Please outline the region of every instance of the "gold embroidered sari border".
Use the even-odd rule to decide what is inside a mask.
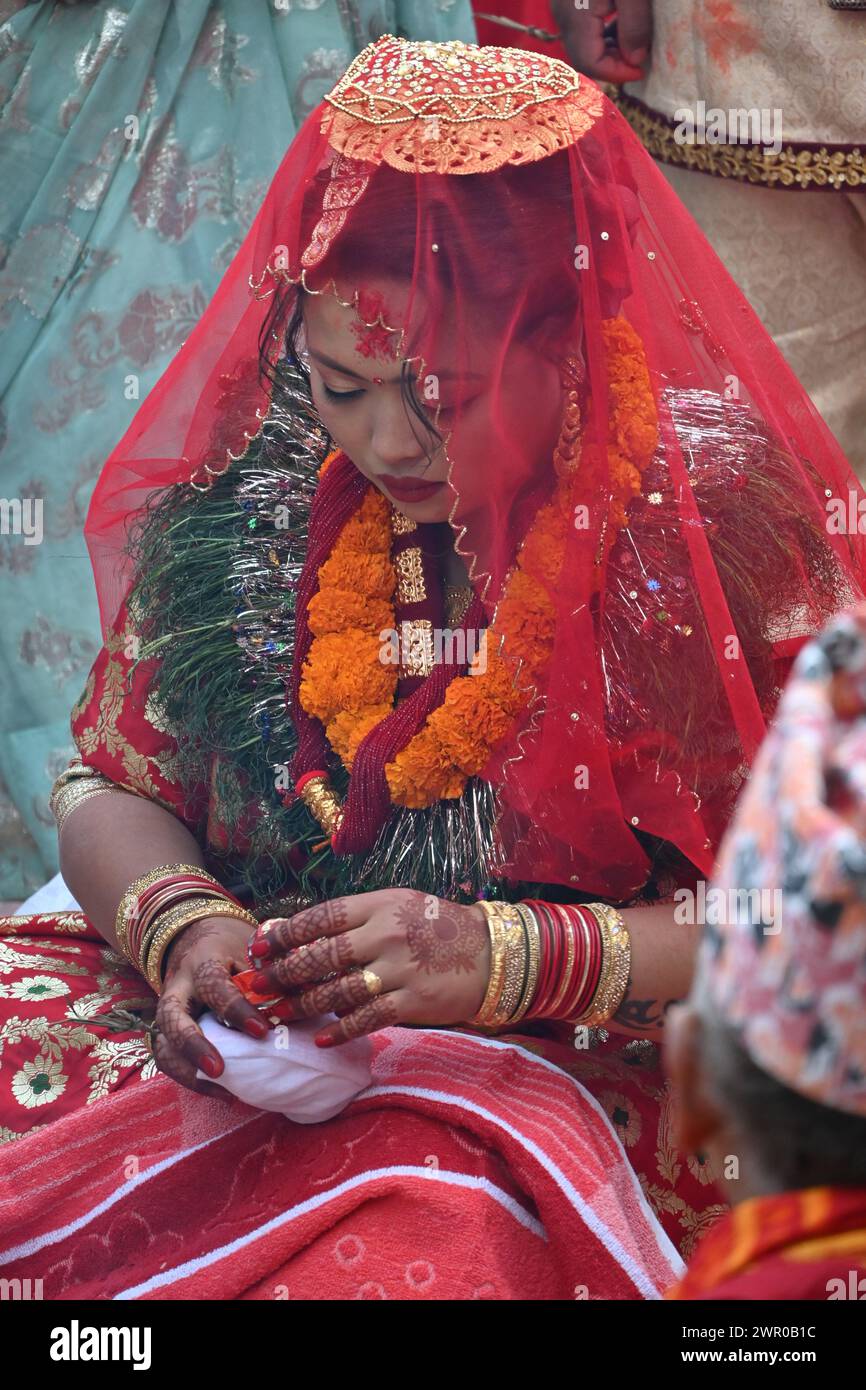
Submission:
[[[823,143],[787,142],[779,153],[767,153],[764,146],[744,143],[697,144],[679,143],[675,137],[678,122],[654,111],[637,98],[614,89],[609,94],[651,155],[662,162],[714,176],[771,188],[834,192],[866,187],[866,147]]]

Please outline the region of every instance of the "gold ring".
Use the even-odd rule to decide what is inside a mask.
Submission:
[[[374,971],[365,968],[360,972],[371,997],[376,997],[383,991],[383,983],[380,977]]]

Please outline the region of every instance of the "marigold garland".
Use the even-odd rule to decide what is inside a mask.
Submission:
[[[442,703],[385,770],[392,801],[418,809],[444,798],[460,797],[470,776],[479,774],[525,704],[530,683],[536,683],[550,656],[556,623],[554,596],[579,491],[584,494],[593,469],[590,452],[585,450],[579,471],[560,480],[549,502],[540,509],[519,550],[487,637],[485,670],[481,671],[478,652],[465,676],[452,679]],[[308,607],[308,620],[313,639],[302,672],[299,701],[306,712],[323,723],[329,744],[350,773],[360,741],[392,710],[398,679],[393,667],[380,661],[380,631],[394,629],[396,577],[390,555],[392,540],[389,503],[371,486],[356,514],[345,524],[328,560],[319,568],[319,588]],[[657,415],[641,338],[625,320],[613,319],[601,325],[607,352],[609,394],[606,486],[610,494],[608,546],[627,521],[627,504],[640,490],[642,476],[658,443]],[[521,691],[514,686],[514,672],[522,660]],[[320,474],[328,467],[335,454],[325,459]]]

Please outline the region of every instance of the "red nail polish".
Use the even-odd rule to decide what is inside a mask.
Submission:
[[[336,1044],[336,1039],[328,1035],[317,1035],[314,1040],[316,1045],[323,1048],[330,1047]]]
[[[257,1039],[261,1039],[265,1037],[269,1030],[266,1024],[262,1021],[255,1019],[247,1019],[244,1024],[245,1031],[252,1037]]]
[[[266,957],[269,954],[270,948],[269,942],[264,939],[257,939],[252,942],[250,948],[250,953],[254,958],[259,959]]]
[[[212,1056],[204,1056],[199,1063],[201,1070],[205,1071],[210,1077],[215,1078],[221,1074],[220,1064]]]

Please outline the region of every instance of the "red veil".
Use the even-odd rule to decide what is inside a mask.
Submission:
[[[647,881],[654,838],[667,841],[705,874],[796,647],[832,611],[863,591],[864,541],[828,524],[828,501],[861,493],[838,447],[749,306],[624,120],[594,86],[561,62],[521,50],[410,43],[387,36],[363,52],[290,146],[246,239],[204,315],[106,463],[86,526],[105,625],[113,620],[130,581],[132,562],[124,552],[127,521],[156,489],[207,486],[236,463],[267,418],[273,381],[292,349],[300,291],[335,294],[373,333],[398,331],[407,397],[427,453],[446,448],[454,502],[449,519],[476,593],[463,627],[489,627],[487,687],[475,698],[466,666],[437,664],[411,695],[370,727],[354,752],[347,798],[332,843],[335,854],[363,851],[384,823],[400,782],[410,807],[412,775],[437,797],[454,797],[468,776],[496,787],[498,843],[507,875],[623,899]],[[338,762],[322,722],[303,709],[299,691],[312,639],[306,612],[335,541],[371,487],[342,453],[322,472],[310,515],[309,550],[297,594],[296,648],[285,691],[299,737],[291,765],[296,784]],[[379,294],[384,277],[401,284],[398,310]],[[259,373],[260,343],[271,366]],[[413,739],[414,766],[401,756]]]

